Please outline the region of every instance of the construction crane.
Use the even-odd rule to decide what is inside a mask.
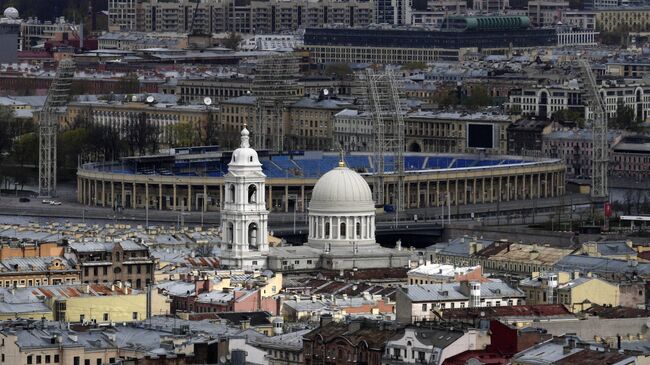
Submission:
[[[592,182],[591,197],[597,199],[603,199],[607,197],[608,193],[608,163],[607,120],[607,114],[605,104],[601,94],[598,90],[596,80],[592,72],[589,62],[585,59],[580,59],[579,63],[585,86],[585,97],[588,107],[592,114],[591,122],[592,136]]]
[[[376,204],[384,205],[386,201],[385,181],[387,172],[396,177],[396,189],[394,197],[395,203],[395,209],[398,213],[405,209],[404,198],[404,123],[400,97],[400,89],[393,73],[389,69],[382,73],[375,73],[370,67],[365,73],[365,85],[367,101],[367,108],[372,118],[374,134],[373,153],[373,160],[375,175],[373,186],[374,197]],[[392,161],[387,157],[392,153],[393,157]],[[389,135],[387,131],[393,131]]]
[[[56,142],[58,129],[58,117],[62,111],[61,108],[66,106],[69,98],[71,82],[74,75],[75,66],[72,60],[69,59],[60,61],[54,78],[48,90],[45,103],[40,113],[39,130],[39,196],[44,197],[52,197],[56,195],[57,146]]]

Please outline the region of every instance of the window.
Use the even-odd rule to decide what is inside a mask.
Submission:
[[[75,356],[73,359],[73,364],[76,365],[80,365],[80,358],[79,356]]]
[[[362,223],[358,222],[356,224],[356,234],[357,238],[361,238],[361,224]]]
[[[428,304],[424,303],[422,305],[422,311],[426,311],[427,309],[427,305]]]
[[[98,358],[96,361],[96,365],[102,365],[102,360]]]
[[[330,224],[331,223],[327,222],[325,224],[325,238],[330,238],[331,233],[330,230]]]
[[[248,203],[253,204],[257,203],[257,187],[254,185],[249,185],[248,190]]]
[[[346,227],[346,223],[344,222],[343,221],[340,225],[340,238],[346,238],[346,231],[347,231]]]
[[[109,319],[109,315],[108,313],[104,313],[103,315],[103,319],[104,321],[108,321]]]
[[[27,364],[32,364],[33,362],[33,360],[32,355],[28,355],[27,358]]]
[[[84,365],[91,365],[90,359],[85,359],[84,361]]]
[[[132,267],[133,266],[129,265],[128,264],[127,269],[128,274],[132,274]]]
[[[56,354],[54,356],[54,363],[58,363],[59,361],[59,356],[60,355]]]
[[[80,319],[78,320],[82,323],[84,322],[85,318],[85,314],[80,314]]]
[[[51,363],[51,355],[46,355],[45,358],[45,363]]]
[[[132,318],[133,320],[137,320],[138,318],[138,313],[136,312],[132,312]]]
[[[107,275],[108,273],[108,268],[109,267],[105,266],[103,268],[103,275]]]
[[[307,264],[310,265],[312,264],[312,260],[307,260]]]

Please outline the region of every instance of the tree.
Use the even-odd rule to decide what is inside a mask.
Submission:
[[[626,106],[620,101],[617,106],[617,110],[615,118],[611,121],[612,127],[620,129],[633,130],[639,129],[637,124],[638,120],[634,115],[634,110],[632,107]]]
[[[12,127],[15,123],[14,113],[12,109],[4,106],[0,106],[0,159],[3,152],[7,152],[10,150],[13,137],[11,131]]]
[[[449,87],[443,87],[437,92],[437,96],[433,99],[438,101],[438,106],[443,107],[457,106],[460,102],[458,96],[458,92],[455,88]]]
[[[142,112],[133,120],[126,131],[126,138],[131,154],[135,154],[136,152],[141,155],[146,154],[147,150],[155,151],[158,149],[159,141],[159,131],[157,127],[149,122],[146,113]]]
[[[95,159],[101,159],[105,161],[114,160],[121,155],[122,147],[121,139],[117,130],[109,126],[101,125],[91,125],[88,130],[88,140],[90,145],[95,147]]]
[[[329,64],[325,67],[324,74],[334,76],[338,78],[346,78],[351,76],[353,72],[350,66],[346,63],[333,63]]]
[[[562,109],[552,113],[551,120],[558,123],[573,122],[580,128],[584,127],[585,120],[583,114],[577,111],[568,109]]]
[[[489,94],[487,89],[483,86],[477,86],[472,89],[471,94],[466,97],[463,101],[463,105],[469,108],[474,110],[482,107],[487,106],[492,104],[492,98]]]
[[[229,32],[227,36],[223,41],[223,46],[232,50],[237,51],[242,40],[242,36],[238,33],[234,32]]]
[[[428,65],[424,62],[414,61],[404,64],[402,67],[402,69],[407,70],[422,70],[427,69]]]
[[[217,123],[214,119],[212,115],[209,115],[207,120],[203,128],[200,128],[200,140],[203,145],[208,146],[213,145],[218,143],[218,134]]]
[[[193,146],[198,144],[200,138],[198,129],[191,124],[187,123],[178,123],[168,127],[168,137],[170,146],[185,147]]]
[[[115,92],[119,94],[135,94],[140,92],[140,83],[137,74],[133,73],[129,73],[120,78],[115,87]]]

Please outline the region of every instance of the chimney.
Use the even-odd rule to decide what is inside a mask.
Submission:
[[[324,314],[320,316],[320,327],[322,327],[332,322],[333,320],[332,315],[330,314]]]
[[[245,330],[249,328],[250,328],[250,319],[245,319],[240,321],[240,328],[241,330]]]

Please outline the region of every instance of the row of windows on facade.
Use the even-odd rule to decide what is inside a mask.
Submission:
[[[137,274],[142,274],[142,266],[145,266],[145,271],[148,275],[151,271],[151,265],[142,265],[139,264],[135,265],[126,265],[128,274],[133,274],[133,266],[137,267],[135,270]],[[90,268],[85,266],[84,271],[84,276],[90,276]],[[93,267],[93,275],[95,276],[99,275],[99,267]],[[121,271],[123,270],[119,267],[115,267],[112,271],[116,274],[123,272]],[[102,271],[103,275],[108,275],[108,266],[103,266]]]
[[[9,287],[28,286],[30,287],[35,285],[40,287],[41,283],[41,279],[22,279],[20,280],[4,280],[4,282],[0,280],[0,287],[4,286],[5,287]],[[54,285],[60,284],[64,282],[67,284],[71,284],[75,281],[71,278],[64,279],[52,279],[51,283]],[[43,285],[48,285],[48,279],[43,277],[42,282]]]
[[[60,359],[59,354],[53,355],[27,355],[27,364],[39,364],[46,363],[44,364],[55,363],[59,363]],[[78,355],[73,358],[73,365],[81,365],[81,359]],[[104,360],[101,358],[97,358],[95,364],[100,365],[104,364]],[[92,365],[91,359],[84,359],[84,365]],[[116,358],[109,358],[109,363],[115,363]],[[2,354],[2,362],[4,362],[4,354]]]
[[[431,303],[428,307],[427,303],[422,303],[422,311],[425,312],[428,310],[433,310],[437,308],[449,308],[451,309],[456,308],[456,303],[452,302],[447,303],[441,302],[443,303]],[[485,299],[481,299],[481,306],[490,307],[492,306],[492,302],[488,301],[485,301]],[[510,299],[506,301],[508,306],[512,306],[513,304],[517,304],[518,300]],[[493,304],[497,307],[501,307],[501,300],[496,300]],[[459,302],[459,308],[466,308],[466,302]]]

